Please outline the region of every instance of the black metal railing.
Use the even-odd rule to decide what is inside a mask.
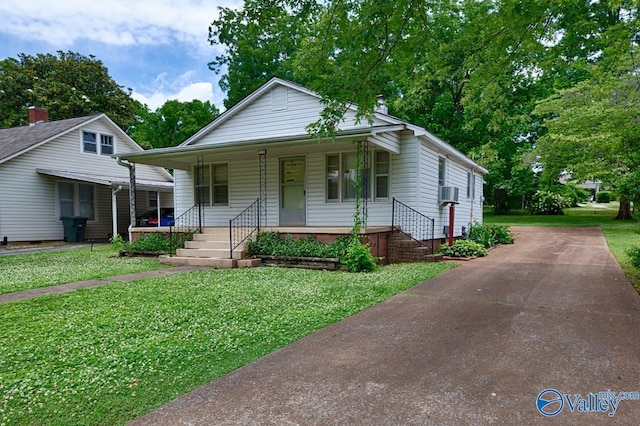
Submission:
[[[259,198],[234,218],[229,221],[230,254],[230,258],[233,259],[233,251],[249,237],[253,233],[260,230],[260,200]]]
[[[423,246],[431,248],[431,253],[434,254],[434,228],[435,220],[425,215],[393,198],[392,209],[392,229],[400,232],[408,236]]]
[[[176,218],[170,226],[169,235],[169,255],[173,257],[181,241],[184,242],[184,238],[195,233],[201,233],[204,222],[203,208],[201,204],[196,204]]]

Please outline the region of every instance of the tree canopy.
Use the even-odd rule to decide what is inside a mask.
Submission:
[[[0,127],[12,127],[28,124],[28,107],[35,106],[47,109],[52,120],[71,118],[96,113],[105,113],[124,130],[132,123],[135,115],[133,101],[130,95],[130,90],[126,90],[112,79],[103,63],[92,55],[85,56],[78,53],[57,51],[57,55],[47,54],[38,54],[34,56],[23,54],[19,54],[17,59],[9,58],[0,61]]]
[[[224,73],[222,87],[229,90],[229,107],[273,75],[279,75],[304,85],[321,94],[326,107],[321,119],[308,128],[314,133],[330,133],[340,121],[347,105],[357,104],[361,118],[366,120],[375,109],[378,94],[384,95],[391,114],[427,128],[489,168],[485,193],[491,199],[495,190],[507,191],[511,196],[523,196],[533,183],[534,149],[540,136],[547,135],[541,143],[555,144],[553,135],[560,129],[548,120],[560,121],[549,109],[565,107],[556,100],[595,84],[597,72],[612,76],[611,89],[623,81],[613,71],[619,58],[630,54],[637,33],[638,5],[630,0],[602,2],[535,0],[524,2],[517,0],[486,1],[468,0],[401,0],[390,2],[371,0],[277,0],[271,1],[247,0],[240,11],[224,10],[210,28],[210,41],[227,49],[209,65],[214,71]],[[562,157],[545,169],[549,176],[552,168],[568,168],[569,158]],[[584,123],[594,118],[576,108],[573,118]],[[614,115],[597,116],[615,129]],[[549,98],[548,103],[533,114],[536,103]],[[555,90],[569,90],[563,95],[557,95]]]
[[[134,140],[146,148],[159,148],[179,145],[186,140],[219,115],[219,111],[216,106],[207,101],[194,100],[189,102],[182,102],[175,100],[170,100],[154,111],[149,111],[147,106],[135,101],[137,119],[134,125],[130,127],[129,132]]]

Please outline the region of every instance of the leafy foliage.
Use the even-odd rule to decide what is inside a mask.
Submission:
[[[548,191],[537,191],[534,195],[528,207],[531,214],[536,215],[563,215],[564,213],[563,209],[566,207],[564,199],[560,194]]]
[[[282,237],[276,232],[265,232],[260,234],[246,245],[248,255],[264,255],[281,256],[304,257],[335,258],[343,258],[346,252],[349,242],[347,237],[341,237],[328,244],[323,243],[317,240],[311,235],[306,238],[294,239],[289,235]]]
[[[352,239],[350,241],[345,254],[341,262],[343,266],[345,266],[348,271],[353,272],[370,272],[376,269],[376,258],[371,253],[369,246],[363,243],[358,239]]]
[[[456,240],[452,246],[444,245],[440,247],[440,252],[446,256],[466,258],[475,257],[481,257],[486,256],[487,252],[484,246],[476,242],[469,240]]]
[[[610,192],[606,191],[601,191],[596,194],[596,202],[601,203],[606,203],[604,204],[611,202],[612,198],[612,196]]]
[[[454,266],[447,263],[420,263],[384,266],[369,274],[356,274],[275,268],[204,270],[167,277],[141,280],[134,283],[113,283],[108,286],[9,304],[0,309],[0,359],[4,363],[0,380],[0,400],[3,422],[12,425],[125,424],[170,400],[328,325],[347,317]]]
[[[562,186],[562,195],[566,203],[567,207],[577,207],[579,203],[584,203],[588,198],[590,193],[586,190],[582,189],[571,183],[568,183]]]
[[[123,129],[127,129],[134,120],[135,113],[130,89],[126,90],[112,79],[103,63],[92,55],[84,56],[78,53],[58,51],[57,55],[47,54],[28,55],[23,53],[18,55],[18,59],[10,58],[0,61],[0,127],[10,127],[26,125],[28,121],[28,106],[47,108],[51,120],[67,119],[97,113],[105,113]]]
[[[127,242],[122,237],[117,236],[111,239],[111,242],[117,250],[122,250],[146,252],[155,252],[159,254],[170,252],[171,245],[170,234],[158,232],[140,234],[133,242]],[[190,241],[193,237],[193,232],[185,232],[181,233],[173,233],[173,249],[184,247],[186,241]]]
[[[492,247],[497,244],[513,244],[514,240],[513,236],[509,232],[508,227],[499,225],[482,224],[475,222],[471,227],[469,234],[469,240],[476,242],[486,248]]]
[[[219,109],[208,101],[203,102],[197,99],[189,102],[182,102],[175,100],[169,100],[153,112],[149,111],[147,107],[135,101],[137,120],[129,129],[132,138],[146,148],[158,148],[176,146],[185,141],[209,123],[219,115]]]
[[[631,263],[632,266],[637,269],[640,269],[640,246],[633,246],[624,251],[630,259]]]

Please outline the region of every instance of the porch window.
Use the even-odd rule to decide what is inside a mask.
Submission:
[[[229,189],[228,164],[214,164],[210,165],[200,166],[195,168],[195,174],[194,191],[195,199],[201,203],[208,206],[221,206],[229,204]]]
[[[356,153],[348,152],[349,153],[330,154],[326,156],[326,202],[351,201],[355,200],[357,195],[356,186],[357,175],[356,164]],[[370,200],[373,193],[373,200],[381,201],[389,200],[390,154],[385,151],[375,151],[370,154],[368,163],[372,164],[373,159],[373,166],[361,171],[361,194]]]
[[[58,182],[59,218],[71,216],[82,216],[95,221],[95,195],[94,186],[90,184],[86,184],[66,182]]]
[[[326,174],[327,183],[326,187],[327,201],[339,201],[340,197],[340,186],[339,182],[340,172],[339,166],[340,162],[339,158],[339,154],[333,154],[327,156],[326,160],[327,168]]]
[[[211,204],[211,190],[210,183],[211,179],[210,168],[210,164],[205,166],[200,166],[196,167],[195,172],[194,198],[198,204],[209,205]]]
[[[149,209],[154,209],[158,207],[158,192],[148,191],[147,194],[148,205]]]
[[[228,183],[228,164],[220,164],[218,165],[212,165],[213,173],[212,172],[213,182],[213,205],[228,205],[229,196]]]
[[[83,142],[83,151],[89,153],[97,153],[97,137],[96,133],[84,131],[82,132]]]
[[[375,200],[385,200],[389,198],[389,176],[390,156],[388,151],[375,151],[375,188],[374,196]]]
[[[100,135],[101,143],[101,154],[104,155],[110,155],[114,153],[114,151],[113,136],[107,135]]]

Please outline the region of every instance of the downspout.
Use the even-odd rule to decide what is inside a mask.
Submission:
[[[117,195],[123,188],[121,184],[116,187],[112,187],[112,237],[116,237],[118,234],[117,211]]]
[[[132,234],[131,229],[135,227],[136,215],[136,185],[135,168],[135,164],[131,163],[126,163],[122,161],[120,157],[116,157],[117,163],[121,166],[125,167],[129,169],[129,181],[130,179],[129,188],[130,216],[130,223],[128,228],[129,236],[129,242],[132,238]]]

